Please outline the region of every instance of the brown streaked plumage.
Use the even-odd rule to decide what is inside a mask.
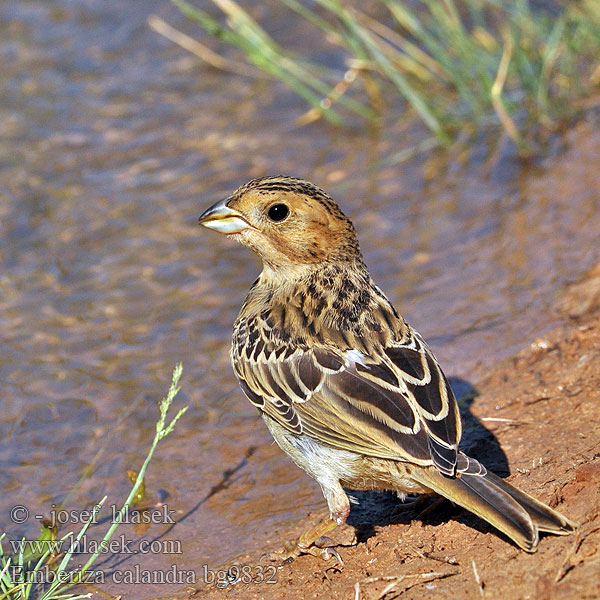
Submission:
[[[317,538],[346,519],[350,503],[344,489],[391,489],[400,493],[438,493],[482,517],[528,551],[536,550],[540,532],[567,534],[575,527],[567,518],[487,471],[480,463],[457,450],[461,435],[461,423],[456,401],[440,366],[418,333],[405,322],[371,278],[361,255],[353,224],[325,192],[310,182],[283,176],[254,179],[206,211],[199,220],[202,225],[220,231],[252,249],[263,260],[263,271],[251,288],[234,326],[231,360],[245,396],[257,407],[279,446],[303,469],[319,482],[330,509],[330,518],[301,536],[291,554],[306,552],[326,555],[330,552],[316,547]]]

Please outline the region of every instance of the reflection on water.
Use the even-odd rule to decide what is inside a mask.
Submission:
[[[118,557],[120,570],[139,563],[148,569],[219,567],[249,549],[275,546],[294,522],[325,506],[317,486],[282,455],[237,387],[228,363],[229,331],[242,300],[259,267],[248,251],[194,225],[203,208],[252,176],[284,173],[308,178],[327,188],[354,220],[372,274],[414,326],[426,336],[448,373],[473,381],[490,365],[553,325],[552,308],[559,287],[598,260],[600,136],[584,124],[569,134],[567,152],[528,169],[506,159],[490,169],[478,164],[466,169],[431,158],[379,169],[378,163],[421,134],[393,119],[378,131],[332,129],[322,124],[296,130],[289,125],[306,107],[279,85],[220,74],[204,68],[145,26],[152,11],[183,28],[191,29],[168,4],[157,1],[131,3],[124,0],[39,3],[4,1],[0,6],[0,54],[4,65],[0,93],[0,379],[2,386],[0,429],[0,526],[14,537],[36,537],[39,524],[34,517],[22,524],[10,523],[10,507],[19,502],[36,514],[49,511],[81,480],[68,506],[84,508],[108,493],[110,502],[118,502],[128,490],[126,469],[139,467],[154,430],[156,401],[166,389],[174,363],[184,361],[182,401],[192,408],[160,449],[147,476],[148,499],[174,508],[181,523],[152,525],[145,531],[125,529],[127,537],[180,539],[184,553]],[[166,587],[137,587],[136,597],[166,594]]]

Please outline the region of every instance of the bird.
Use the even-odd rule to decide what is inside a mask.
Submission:
[[[226,198],[212,205],[199,218],[199,223],[253,250],[262,261],[262,271],[251,287],[234,324],[230,356],[235,375],[245,396],[258,410],[276,443],[295,464],[319,482],[330,515],[286,547],[285,557],[290,560],[302,554],[342,559],[326,542],[325,534],[346,521],[350,511],[349,490],[394,490],[401,498],[415,494],[438,494],[487,521],[526,552],[536,551],[541,533],[564,535],[575,531],[576,523],[500,478],[459,449],[462,427],[458,405],[440,365],[419,333],[408,324],[373,280],[363,260],[354,226],[331,197],[314,183],[288,176],[270,176],[251,179]]]

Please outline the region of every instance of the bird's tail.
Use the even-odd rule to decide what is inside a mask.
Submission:
[[[465,472],[455,478],[447,477],[432,467],[414,474],[415,479],[432,490],[484,519],[509,537],[520,547],[529,552],[534,552],[537,548],[540,532],[562,535],[572,533],[576,525],[561,514],[514,487],[500,478],[482,468],[479,473]],[[467,459],[472,463],[478,464],[472,459]]]

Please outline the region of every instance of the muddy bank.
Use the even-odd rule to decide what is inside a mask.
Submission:
[[[588,273],[588,277],[567,289],[557,309],[564,317],[564,323],[548,335],[532,341],[529,347],[494,367],[474,388],[458,381],[466,422],[465,443],[469,451],[499,473],[510,471],[509,481],[559,510],[580,524],[576,535],[543,538],[536,554],[522,552],[484,522],[445,501],[428,509],[405,507],[389,495],[364,495],[359,506],[353,508],[349,524],[331,534],[344,561],[344,567],[306,555],[273,571],[258,553],[239,557],[243,580],[220,589],[215,582],[192,593],[187,597],[228,598],[305,598],[360,599],[421,598],[429,592],[437,599],[472,598],[600,598],[600,309],[597,296],[598,267]],[[297,536],[298,531],[261,531],[265,552],[276,548],[285,538]],[[321,515],[309,514],[306,522],[317,520]],[[250,577],[263,583],[245,583]]]

